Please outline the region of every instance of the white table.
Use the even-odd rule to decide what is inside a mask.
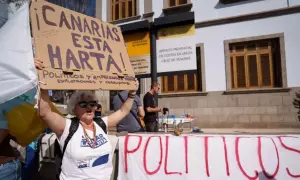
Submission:
[[[182,125],[187,124],[188,124],[191,126],[188,128],[192,129],[193,127],[194,118],[179,117],[173,118],[161,117],[163,118],[159,118],[159,124],[162,126],[165,122],[168,126],[169,129],[170,127],[170,125],[174,125],[172,126],[171,126],[172,128],[175,125],[177,125],[181,123],[180,127],[178,128],[182,128]]]

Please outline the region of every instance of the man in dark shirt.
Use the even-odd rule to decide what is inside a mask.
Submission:
[[[146,127],[147,132],[158,132],[158,128],[157,113],[160,112],[161,112],[161,108],[157,107],[157,103],[155,100],[155,99],[154,95],[158,93],[160,89],[160,84],[156,82],[152,83],[150,91],[146,93],[143,99],[143,102],[145,111],[145,115],[144,119]]]

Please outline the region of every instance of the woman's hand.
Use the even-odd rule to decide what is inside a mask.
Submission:
[[[135,95],[137,90],[138,90],[139,86],[139,80],[138,82],[137,78],[135,78],[135,90],[129,90],[128,93],[134,95]]]
[[[43,64],[43,62],[38,58],[34,58],[34,62],[36,69],[41,70],[45,67]]]

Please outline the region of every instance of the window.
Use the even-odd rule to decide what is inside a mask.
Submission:
[[[263,40],[232,44],[229,45],[230,51],[230,63],[231,79],[232,89],[239,89],[262,88],[267,88],[278,87],[282,86],[281,77],[281,69],[279,43],[279,39],[270,39],[268,40]]]
[[[199,47],[196,48],[197,60],[197,65],[198,71],[196,72],[194,72],[183,74],[174,75],[162,76],[161,81],[162,79],[162,92],[165,93],[187,92],[200,91],[202,90],[202,84],[200,83],[202,78],[201,73],[201,48]]]
[[[112,16],[112,20],[117,20],[134,16],[136,16],[136,0],[111,0],[112,9],[111,10]]]
[[[181,5],[189,3],[188,2],[188,0],[168,0],[169,2],[169,7],[177,6]]]

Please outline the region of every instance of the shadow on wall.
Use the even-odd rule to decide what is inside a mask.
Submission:
[[[247,0],[244,0],[234,3],[225,4],[220,2],[217,3],[214,8],[217,9],[225,8],[229,7],[236,6],[249,3],[254,3],[260,1],[264,1],[262,0],[250,0],[252,1]]]
[[[260,171],[262,172],[259,172],[258,176],[258,180],[268,180],[270,179],[266,177],[264,173],[265,172]],[[265,173],[269,176],[272,176],[267,172]],[[274,177],[272,180],[276,180]]]

